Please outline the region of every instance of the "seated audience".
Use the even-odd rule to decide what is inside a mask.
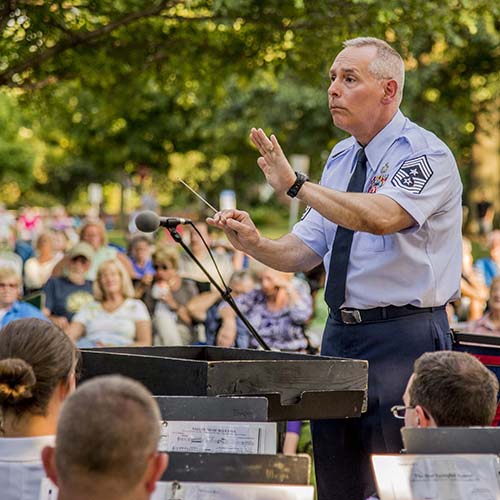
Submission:
[[[83,305],[93,300],[92,289],[92,282],[84,278],[90,266],[94,255],[94,249],[86,242],[79,242],[68,253],[68,258],[67,266],[61,277],[53,277],[48,280],[43,289],[45,296],[45,307],[44,312],[49,319],[63,329],[67,328],[75,313],[78,312]]]
[[[218,335],[219,331],[223,325],[223,319],[221,315],[220,310],[227,305],[217,292],[218,299],[206,312],[205,326],[206,342],[209,345],[216,345],[226,347],[232,347],[247,348],[249,343],[249,336],[246,327],[239,318],[236,318],[237,324],[237,334],[233,342],[229,345],[229,339],[219,339]],[[234,298],[238,297],[253,290],[256,285],[253,275],[248,271],[236,271],[231,277],[228,284]],[[231,315],[226,315],[226,320],[231,321]]]
[[[156,344],[169,346],[178,345],[189,345],[197,341],[191,316],[186,306],[190,300],[198,294],[198,290],[194,281],[181,277],[178,272],[179,257],[175,248],[158,248],[153,255],[153,266],[156,274],[152,285],[146,289],[143,298],[152,316]]]
[[[395,406],[392,410],[395,416],[404,420],[407,427],[440,427],[453,426],[457,427],[478,426],[490,426],[496,413],[499,384],[495,375],[478,360],[470,354],[452,351],[438,351],[424,354],[415,361],[414,371],[409,380],[403,398],[404,406]]]
[[[487,312],[479,319],[469,325],[468,331],[475,333],[489,335],[500,336],[500,276],[496,276],[492,281],[489,294],[490,295]]]
[[[152,248],[151,241],[146,235],[137,235],[132,238],[129,244],[129,257],[134,269],[134,280],[142,281],[147,277],[146,284],[150,284],[155,273],[151,257],[152,255]]]
[[[54,250],[53,241],[54,235],[49,231],[44,231],[37,237],[35,245],[35,256],[30,258],[25,262],[24,269],[24,282],[26,291],[40,290],[50,277],[55,266],[63,258],[62,254]]]
[[[53,444],[59,412],[64,399],[75,389],[75,373],[80,358],[78,352],[73,344],[61,330],[51,323],[37,319],[22,319],[10,323],[0,331],[0,481],[2,493],[0,495],[3,500],[39,500],[40,480],[45,477],[41,460],[41,451],[45,446]]]
[[[483,258],[477,260],[474,265],[476,269],[480,272],[486,285],[490,286],[493,279],[500,274],[500,230],[493,230],[488,236],[488,244],[490,256]]]
[[[104,261],[116,259],[119,260],[131,278],[134,276],[134,270],[129,258],[125,254],[118,251],[117,248],[108,245],[107,233],[104,224],[98,219],[88,221],[81,227],[80,234],[80,240],[90,244],[94,250],[94,257],[92,261],[91,266],[86,276],[88,280],[92,281],[96,280],[97,270]],[[60,276],[63,270],[65,265],[67,265],[68,257],[66,256],[54,269],[53,276]]]
[[[86,304],[76,313],[65,332],[81,347],[112,346],[128,345],[141,346],[151,345],[152,337],[150,316],[143,302],[134,298],[134,291],[130,277],[118,260],[103,261],[98,269],[96,279],[93,286],[94,290],[94,300]]]
[[[312,300],[308,286],[304,281],[294,278],[293,274],[279,271],[264,266],[259,274],[260,287],[238,297],[234,300],[242,312],[268,345],[273,348],[291,351],[304,351],[308,346],[308,340],[305,333],[305,325],[312,315]],[[223,323],[218,336],[217,345],[226,347],[234,344],[237,334],[236,313],[225,303],[220,312]],[[251,336],[249,342],[249,347],[257,348],[259,343]]]
[[[188,244],[193,254],[200,262],[218,284],[222,287],[222,283],[218,273],[203,241],[204,240],[211,249],[212,247],[212,241],[209,233],[207,223],[199,222],[195,224],[196,229],[200,232],[201,237],[196,230],[191,227],[186,232],[186,238],[190,238]],[[200,293],[207,292],[212,288],[207,277],[197,264],[187,254],[183,253],[180,260],[179,269],[181,276],[194,280],[197,284]],[[219,270],[225,282],[229,279],[233,271],[232,256],[225,251],[213,251],[213,256]],[[218,250],[222,250],[219,245]]]
[[[46,319],[42,311],[32,305],[19,300],[21,288],[21,278],[12,267],[0,267],[0,328],[6,325],[13,320],[25,318],[32,318]]]
[[[160,435],[160,411],[150,392],[138,382],[119,376],[106,376],[93,379],[83,384],[66,402],[61,413],[57,431],[55,448],[48,446],[42,452],[43,463],[48,476],[59,488],[58,500],[146,500],[150,498],[167,465],[168,455],[157,451]]]

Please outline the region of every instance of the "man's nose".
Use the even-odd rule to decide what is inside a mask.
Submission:
[[[328,95],[337,97],[340,95],[340,91],[339,86],[336,82],[337,81],[332,81],[329,86],[328,89]]]

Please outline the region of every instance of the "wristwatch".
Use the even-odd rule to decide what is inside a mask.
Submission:
[[[297,171],[295,171],[296,177],[296,179],[294,183],[289,189],[286,194],[292,198],[296,197],[303,184],[308,181],[309,181],[309,179],[307,175],[301,172]]]

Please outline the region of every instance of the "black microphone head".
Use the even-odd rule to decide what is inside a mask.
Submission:
[[[160,225],[160,218],[155,212],[151,211],[144,211],[139,213],[135,219],[135,224],[140,231],[148,233],[156,231]]]

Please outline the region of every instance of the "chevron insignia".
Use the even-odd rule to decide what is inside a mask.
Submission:
[[[395,186],[410,192],[413,194],[420,194],[433,174],[433,171],[425,155],[423,155],[406,161],[405,160],[393,177],[391,183]]]

